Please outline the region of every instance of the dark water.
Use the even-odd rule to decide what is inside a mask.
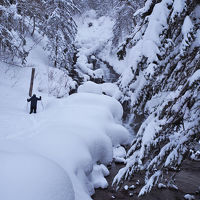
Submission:
[[[120,189],[116,192],[115,188],[111,186],[113,178],[121,167],[123,167],[123,165],[113,163],[111,168],[110,170],[110,174],[107,178],[108,184],[109,182],[109,187],[106,189],[97,189],[95,194],[91,197],[95,200],[109,200],[113,199],[122,200],[158,200],[183,200],[185,194],[190,194],[194,195],[196,200],[200,200],[200,189],[199,191],[200,183],[200,162],[186,160],[183,164],[180,172],[177,173],[175,177],[176,182],[175,183],[177,187],[178,185],[179,190],[171,189],[158,189],[156,188],[151,191],[151,193],[139,198],[138,195],[141,188],[141,184],[136,185],[137,180],[140,180],[140,184],[141,183],[145,180],[140,179],[143,177],[139,174],[135,175],[135,177],[130,180],[125,182]],[[127,186],[135,185],[136,187],[135,189],[131,189],[127,190],[124,189],[124,185],[129,185]]]

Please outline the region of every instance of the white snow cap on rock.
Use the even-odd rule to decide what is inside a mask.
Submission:
[[[186,194],[185,196],[184,194],[184,199],[189,200],[194,200],[195,199],[194,195]]]
[[[113,157],[115,162],[118,163],[126,163],[125,156],[126,158],[126,151],[124,147],[120,146],[119,146],[113,149]]]

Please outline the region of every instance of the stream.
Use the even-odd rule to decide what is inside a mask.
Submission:
[[[113,162],[109,170],[110,174],[107,179],[109,185],[107,189],[96,189],[95,194],[91,197],[95,200],[109,200],[113,199],[122,200],[175,200],[183,200],[185,194],[189,194],[194,195],[196,200],[200,200],[200,186],[200,162],[198,161],[185,160],[181,168],[181,171],[177,173],[175,177],[176,183],[178,190],[171,188],[165,188],[161,189],[155,188],[149,193],[141,197],[138,197],[139,192],[142,187],[142,183],[145,181],[141,179],[142,172],[141,174],[137,174],[129,180],[125,181],[116,192],[116,187],[112,187],[112,181],[115,176],[120,168],[124,166],[123,164],[117,164]],[[174,173],[175,172],[171,172],[170,175]],[[135,188],[133,190],[133,184]],[[128,190],[127,188],[128,185]]]

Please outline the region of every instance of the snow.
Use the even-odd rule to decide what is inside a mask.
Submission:
[[[69,95],[70,89],[75,89],[76,87],[76,82],[72,80],[72,78],[68,76],[64,69],[63,70],[55,68],[49,68],[48,73],[48,93],[55,96],[59,98]],[[38,88],[39,91],[43,91],[42,84]]]
[[[173,4],[171,0],[164,0],[155,5],[152,12],[151,16],[146,17],[146,21],[145,21],[148,25],[144,26],[144,30],[140,30],[135,29],[135,34],[133,40],[134,46],[129,49],[127,48],[126,56],[121,64],[124,68],[124,70],[121,74],[120,81],[120,87],[125,88],[128,84],[130,88],[134,88],[134,96],[131,97],[133,104],[138,96],[141,89],[144,85],[146,80],[144,76],[148,75],[153,76],[157,66],[153,63],[158,61],[157,55],[161,54],[160,50],[162,45],[161,43],[162,39],[162,34],[168,28],[167,20],[170,15],[170,11],[167,5]],[[142,56],[143,57],[147,58],[147,63],[148,65],[145,71],[140,73],[136,80],[132,83],[131,83],[134,76],[139,63],[141,63]],[[147,11],[152,2],[152,0],[145,2],[145,7],[136,11],[136,15]],[[138,34],[141,38],[139,41]]]
[[[200,69],[199,69],[189,78],[189,81],[190,87],[195,81],[200,80]]]
[[[104,177],[110,174],[105,166],[113,160],[113,149],[121,145],[125,145],[129,143],[129,133],[121,124],[121,118],[123,114],[123,110],[121,104],[116,100],[118,93],[117,87],[111,84],[103,84],[99,86],[107,95],[91,93],[85,93],[84,89],[79,93],[71,95],[66,98],[58,99],[48,94],[48,64],[41,60],[41,66],[39,61],[35,60],[36,71],[36,75],[33,92],[38,96],[42,96],[43,109],[41,102],[38,102],[38,107],[37,114],[28,114],[29,110],[29,106],[26,101],[29,87],[31,71],[31,67],[20,68],[16,67],[10,67],[0,62],[0,89],[2,97],[0,100],[0,162],[4,164],[0,166],[0,199],[9,200],[13,200],[17,199],[24,200],[31,199],[46,200],[81,200],[89,200],[97,187],[105,188],[109,185]],[[59,71],[49,68],[49,71],[54,70],[55,73],[59,73]],[[44,87],[44,91],[39,89]]]
[[[25,200],[29,199],[30,200],[41,200],[45,199],[58,200],[74,200],[74,192],[73,187],[71,181],[69,177],[66,173],[60,166],[53,162],[49,160],[38,155],[23,153],[10,152],[6,151],[0,151],[0,163],[1,161],[0,170],[0,199],[5,200],[12,200],[16,199]]]
[[[141,15],[149,10],[152,4],[152,0],[148,0],[145,2],[145,6],[142,8],[137,10],[134,14],[134,16],[137,16],[138,14],[142,14]]]
[[[192,22],[189,16],[186,16],[182,27],[182,33],[184,36],[185,38],[186,36],[188,33],[188,32],[192,31],[193,27],[193,26]]]
[[[183,56],[185,55],[185,52],[190,45],[191,43],[192,40],[193,42],[192,34],[194,27],[194,26],[189,16],[186,16],[184,20],[183,26],[182,27],[182,31],[181,29],[183,37],[182,42],[180,46],[181,50],[180,48],[180,55]]]
[[[169,1],[165,0],[161,2],[157,4],[156,4],[151,15],[149,17],[149,23],[145,32],[143,39],[143,54],[148,58],[149,62],[153,62],[157,56],[156,54],[159,54],[160,52],[158,48],[159,47],[161,46],[161,40],[160,35],[167,25],[167,18],[170,12],[165,5]]]
[[[124,163],[125,165],[126,161],[125,159],[126,155],[126,151],[124,147],[120,146],[119,146],[113,149],[113,157],[115,162],[118,163]]]
[[[166,188],[167,186],[165,184],[161,183],[159,183],[158,186],[159,189]]]
[[[129,196],[133,196],[134,193],[131,192],[130,191]]]
[[[147,112],[152,113],[155,109],[156,111],[156,108],[169,98],[170,99],[171,99],[170,92],[160,92],[160,93],[155,95],[148,101],[147,102],[145,106],[145,109],[143,109]]]
[[[186,194],[185,196],[184,194],[184,199],[189,200],[194,200],[195,199],[194,195]]]
[[[136,188],[136,186],[135,185],[131,185],[129,188],[129,189],[133,189],[132,190]]]
[[[171,17],[174,21],[175,16],[179,15],[178,16],[183,12],[183,11],[186,5],[186,0],[174,0],[173,5],[173,11],[171,15]]]
[[[144,186],[142,188],[140,191],[138,197],[139,195],[139,197],[143,195],[149,191],[150,191],[153,186],[154,183],[158,183],[157,182],[161,174],[161,171],[157,170],[159,171],[155,172],[156,173],[152,176],[151,177],[147,182],[148,183]]]
[[[80,93],[84,92],[88,93],[105,94],[114,98],[118,100],[121,96],[121,92],[117,86],[115,85],[117,84],[109,83],[97,84],[91,81],[86,81],[88,82],[84,82],[83,85],[79,86],[78,88],[78,92]]]
[[[173,10],[179,13],[181,13],[183,10],[185,6],[185,2],[186,4],[185,0],[175,0],[173,4]]]
[[[101,78],[103,73],[99,73],[99,71],[93,69],[93,65],[88,63],[88,58],[91,54],[92,58],[94,58],[94,53],[95,55],[97,50],[98,51],[103,48],[112,36],[113,35],[112,30],[114,23],[111,19],[111,18],[107,16],[97,17],[95,10],[91,10],[86,12],[83,16],[81,20],[77,18],[76,22],[78,27],[78,31],[76,37],[76,45],[78,48],[78,53],[77,66],[79,70],[79,74],[83,76],[85,80],[89,80],[89,76],[96,78]],[[86,72],[86,75],[82,74]]]
[[[191,159],[196,161],[200,161],[200,152],[198,149],[196,152],[192,150],[190,150],[191,156],[190,157]]]
[[[124,190],[128,190],[128,185],[125,185],[124,188]]]
[[[194,43],[194,47],[196,47],[200,46],[200,30],[198,29],[196,34],[196,38]]]
[[[99,187],[103,189],[107,188],[108,186],[108,184],[104,177],[104,176],[108,176],[109,175],[109,171],[108,170],[105,166],[101,164],[102,165],[94,165],[93,170],[90,176],[89,177],[89,178],[93,184],[95,188],[99,188]]]
[[[30,67],[34,67],[36,70],[34,85],[35,85],[35,92],[39,91],[42,92],[48,93],[57,97],[59,97],[68,96],[69,94],[70,89],[75,89],[76,85],[75,81],[73,81],[71,77],[68,76],[65,70],[58,69],[54,67],[50,67],[49,59],[48,58],[48,54],[44,51],[43,46],[45,46],[47,40],[45,37],[43,38],[35,32],[34,40],[29,38],[27,40],[27,44],[26,48],[28,52],[30,49],[34,49],[29,53],[29,55],[27,58],[27,63],[26,65]],[[36,46],[34,42],[38,43]],[[30,78],[30,74],[29,77],[27,78]]]

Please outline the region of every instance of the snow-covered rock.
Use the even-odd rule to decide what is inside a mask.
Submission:
[[[128,185],[125,185],[124,187],[124,191],[125,189],[127,192],[128,188]]]
[[[184,194],[184,199],[189,200],[194,200],[195,199],[194,195],[186,194],[185,196]]]
[[[126,158],[126,151],[124,147],[120,146],[119,146],[113,149],[113,157],[116,163],[126,163],[125,156]]]
[[[121,96],[121,92],[117,86],[116,84],[110,83],[97,84],[91,81],[88,81],[86,82],[82,85],[78,87],[78,92],[80,93],[85,92],[89,93],[104,94],[112,97],[118,100],[119,100],[120,96]]]

